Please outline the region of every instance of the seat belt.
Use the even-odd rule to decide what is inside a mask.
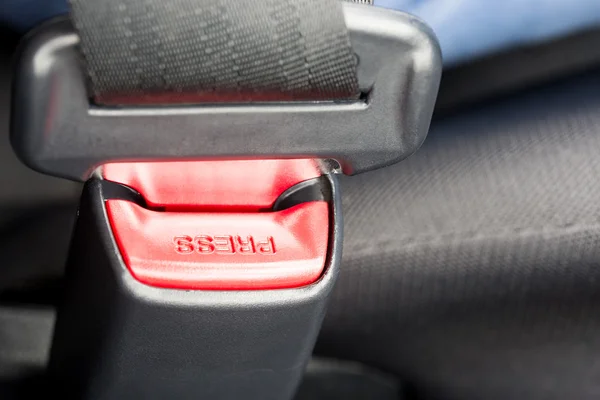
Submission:
[[[81,41],[79,46],[85,61],[93,97],[98,104],[169,103],[299,100],[350,99],[359,95],[356,71],[356,59],[352,50],[340,2],[335,0],[122,0],[118,2],[89,0],[71,0],[71,18]]]
[[[47,375],[55,395],[71,399],[205,399],[292,400],[312,352],[340,266],[343,231],[338,173],[353,175],[398,162],[416,151],[427,134],[441,74],[441,55],[434,35],[423,23],[406,14],[337,0],[123,0],[117,1],[73,0],[72,20],[55,20],[35,30],[21,45],[14,83],[10,138],[17,155],[34,170],[85,183],[66,270],[64,298],[59,308]]]

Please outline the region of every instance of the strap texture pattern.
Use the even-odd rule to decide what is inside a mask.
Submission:
[[[289,100],[349,98],[357,95],[356,58],[351,48],[340,1],[334,0],[123,0],[118,1],[71,0],[71,16],[81,40],[80,45],[90,80],[92,95],[100,103],[215,101]]]

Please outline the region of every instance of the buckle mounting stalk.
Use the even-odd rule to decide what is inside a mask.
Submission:
[[[139,206],[141,195],[114,182],[93,178],[85,184],[67,267],[64,299],[58,313],[48,372],[49,380],[57,394],[80,399],[193,399],[202,398],[219,399],[288,400],[292,398],[311,354],[325,313],[327,300],[339,271],[342,234],[341,208],[336,175],[329,175],[311,180],[329,194],[328,199],[305,202],[282,211],[234,213],[151,211]],[[313,237],[316,251],[324,245],[326,256],[315,271],[315,257],[285,261],[285,255],[308,251],[288,239],[296,232],[295,224],[311,224],[326,229],[325,236]],[[191,237],[210,233],[221,242],[213,241],[214,253],[201,242],[178,253],[172,236],[180,227]],[[143,212],[150,221],[146,228],[131,231],[128,219],[115,214],[114,207]],[[271,235],[274,241],[251,253],[248,237],[258,227],[260,236]],[[129,240],[148,241],[147,252],[142,245],[122,251],[122,234],[130,235]],[[225,239],[225,233],[246,237],[241,253]],[[187,222],[183,225],[171,225],[174,219]],[[272,221],[280,221],[281,226],[275,230]],[[302,274],[313,277],[306,281]],[[147,259],[148,254],[159,256]],[[246,257],[247,263],[238,263]]]

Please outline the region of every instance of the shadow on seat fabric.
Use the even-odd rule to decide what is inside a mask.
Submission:
[[[317,349],[318,354],[357,360],[397,374],[413,386],[415,393],[426,398],[461,399],[583,399],[600,397],[600,226],[600,73],[594,73],[436,121],[424,146],[415,156],[396,166],[343,180],[345,238],[342,271],[331,302]]]

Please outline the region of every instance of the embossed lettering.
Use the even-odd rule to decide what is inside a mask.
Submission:
[[[193,253],[194,249],[193,241],[191,237],[189,236],[178,236],[173,239],[175,246],[175,250],[177,253],[184,254],[188,254]]]
[[[258,241],[256,244],[256,248],[259,254],[272,255],[276,253],[276,250],[274,241],[273,237],[269,236],[263,241]]]
[[[214,241],[215,249],[216,253],[223,254],[234,254],[235,250],[234,251],[234,246],[232,236],[228,235],[221,235],[217,236],[214,236]]]
[[[276,254],[276,247],[274,237],[268,236],[263,239],[258,239],[251,235],[244,236],[236,235],[198,235],[193,237],[186,235],[182,235],[174,237],[175,251],[180,254],[190,254],[194,252],[207,255],[214,254],[228,255],[237,253],[244,255],[254,255],[258,254],[267,255],[272,255]]]
[[[256,254],[255,244],[254,246],[254,240],[252,236],[247,236],[245,239],[240,236],[235,236],[235,241],[234,239],[236,253],[244,254]]]
[[[216,249],[213,238],[211,236],[205,235],[200,235],[195,237],[195,241],[198,247],[197,246],[197,251],[202,254],[210,254],[214,253]]]

